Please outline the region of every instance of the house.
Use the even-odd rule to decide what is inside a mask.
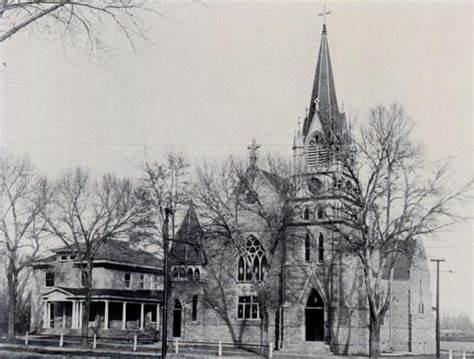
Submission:
[[[369,350],[369,312],[360,262],[353,254],[345,254],[335,250],[337,242],[325,212],[329,208],[337,208],[336,186],[352,186],[349,179],[338,162],[338,148],[328,140],[335,132],[341,139],[350,136],[344,111],[339,110],[329,49],[327,29],[324,24],[309,107],[302,128],[298,130],[293,143],[293,174],[291,180],[303,185],[292,201],[292,218],[285,231],[284,238],[275,250],[263,223],[252,213],[240,213],[238,225],[246,235],[241,245],[247,253],[245,259],[235,246],[219,237],[204,234],[194,205],[190,206],[177,236],[178,244],[172,247],[172,291],[169,305],[170,335],[186,341],[225,342],[258,345],[262,334],[261,316],[262,308],[254,285],[264,278],[273,285],[267,294],[269,316],[268,337],[278,351],[285,353],[354,354],[367,354]],[[407,250],[405,254],[397,258],[393,273],[385,273],[384,280],[393,275],[392,301],[381,328],[381,350],[386,351],[398,351],[418,353],[434,353],[434,318],[431,308],[430,276],[424,251]],[[263,201],[275,201],[273,194],[285,178],[280,178],[258,167],[255,142],[250,148],[250,159],[247,173],[258,193],[252,195]],[[269,255],[273,250],[272,265],[268,267]]]
[[[93,262],[90,321],[89,326],[91,330],[102,335],[125,335],[132,332],[137,333],[159,330],[163,283],[162,261],[150,253],[140,249],[131,247],[127,242],[116,240],[108,240],[99,247]],[[76,249],[70,245],[52,250],[52,254],[33,263],[31,331],[35,333],[76,335],[80,333],[85,296],[83,266],[79,260],[80,256]]]

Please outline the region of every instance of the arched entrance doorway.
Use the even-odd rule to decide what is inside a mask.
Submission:
[[[182,307],[180,301],[176,298],[174,302],[173,313],[173,337],[181,337],[181,332],[182,312]]]
[[[314,289],[312,289],[307,301],[305,311],[305,337],[306,341],[324,341],[324,303],[319,293]]]

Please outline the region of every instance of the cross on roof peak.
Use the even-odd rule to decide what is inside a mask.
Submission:
[[[255,166],[256,165],[257,157],[257,151],[261,146],[258,144],[257,143],[255,139],[253,139],[251,144],[247,147],[249,151],[250,163],[251,166]]]

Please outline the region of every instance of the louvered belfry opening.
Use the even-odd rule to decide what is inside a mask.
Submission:
[[[324,140],[321,133],[317,132],[312,136],[309,142],[307,150],[307,164],[310,166],[318,166],[318,167],[327,165],[329,162],[330,152],[329,154],[329,149]]]

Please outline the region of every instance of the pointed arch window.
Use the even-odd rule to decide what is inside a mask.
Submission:
[[[179,277],[179,272],[177,268],[175,268],[173,269],[173,273],[172,275],[173,279],[178,279]]]
[[[192,321],[196,321],[197,320],[197,316],[198,300],[198,296],[196,295],[194,295],[192,299]]]
[[[324,215],[324,212],[322,208],[318,208],[317,215],[318,219],[323,219]]]
[[[309,220],[310,218],[310,211],[308,207],[306,207],[303,212],[303,219],[305,220]]]
[[[193,281],[194,273],[192,268],[189,268],[188,271],[188,281]]]
[[[245,243],[245,250],[246,254],[239,255],[238,264],[238,271],[237,278],[239,282],[256,280],[257,281],[264,280],[267,263],[263,247],[262,246],[258,239],[253,236],[249,236]]]
[[[243,257],[242,256],[239,258],[238,265],[238,281],[244,281],[245,275],[245,262]]]
[[[308,232],[305,237],[305,262],[308,263],[311,261],[311,251],[310,240],[310,236]]]
[[[194,272],[194,277],[195,281],[200,281],[200,271],[197,267]]]
[[[421,278],[419,281],[419,302],[418,313],[420,314],[424,314],[424,299],[423,286],[423,282]]]
[[[322,233],[320,233],[318,240],[318,261],[319,263],[323,263],[324,261],[324,237]]]

